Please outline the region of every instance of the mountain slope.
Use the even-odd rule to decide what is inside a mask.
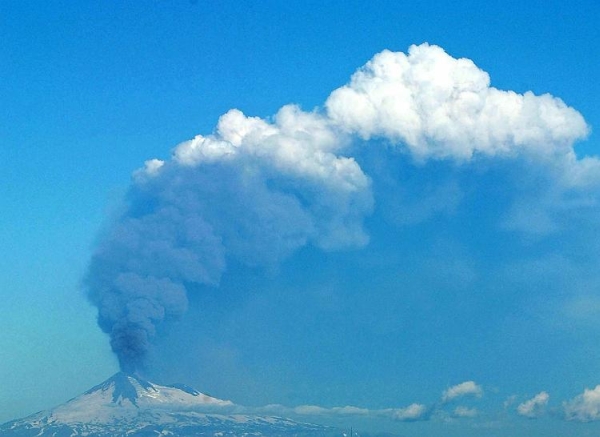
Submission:
[[[112,377],[81,395],[53,409],[41,412],[0,426],[0,436],[15,437],[69,437],[80,436],[93,437],[200,436],[223,437],[249,437],[335,436],[342,434],[332,428],[319,425],[301,423],[279,417],[239,414],[240,408],[229,401],[217,399],[184,386],[161,386],[144,380],[134,375],[118,373]]]

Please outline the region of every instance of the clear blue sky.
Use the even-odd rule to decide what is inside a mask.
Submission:
[[[196,177],[206,220],[226,243],[219,287],[186,278],[189,306],[175,322],[162,324],[151,348],[146,375],[162,382],[182,382],[242,404],[333,407],[351,405],[374,411],[420,404],[427,411],[415,421],[392,420],[373,413],[348,419],[364,429],[385,430],[408,436],[592,436],[600,431],[594,402],[580,395],[600,384],[598,333],[600,326],[600,179],[598,130],[600,9],[597,1],[461,1],[455,2],[335,1],[31,1],[0,1],[0,198],[0,352],[0,423],[61,403],[119,370],[107,337],[96,324],[96,308],[88,303],[82,282],[92,254],[111,234],[111,222],[127,213],[122,205],[134,172],[152,158],[168,161],[157,188],[171,187],[177,175]],[[549,154],[496,154],[480,148],[479,124],[445,142],[430,131],[423,133],[427,147],[441,147],[418,158],[417,145],[396,131],[397,119],[364,124],[359,106],[335,103],[330,94],[350,81],[352,74],[384,49],[407,54],[411,44],[439,46],[452,58],[467,58],[490,76],[492,88],[517,93],[551,94],[582,115],[591,132],[584,139],[573,120],[564,136],[547,134],[554,124],[535,125],[541,110],[514,129],[536,133],[531,142],[545,150],[576,150],[575,164]],[[184,172],[170,156],[177,145],[198,135],[227,138],[215,130],[220,116],[235,108],[280,127],[273,115],[290,102],[332,124],[346,142],[334,155],[354,158],[368,181],[349,202],[331,195],[347,174],[323,178],[324,194],[311,185],[317,177],[301,157],[291,170],[280,155],[253,155],[261,146],[243,142],[247,156],[232,167]],[[300,198],[277,209],[268,190],[253,185],[240,192],[238,169],[265,171],[268,189]],[[272,225],[276,228],[249,230],[252,220],[242,221],[247,200],[257,226]],[[144,208],[145,197],[133,189],[131,210]],[[186,209],[179,194],[159,200]],[[468,148],[476,150],[474,159],[455,157]],[[292,242],[290,228],[309,229]],[[517,149],[529,150],[529,141],[514,141]],[[444,391],[454,387],[456,395],[442,400]],[[506,128],[491,121],[492,132]],[[332,237],[331,224],[343,234]],[[235,120],[221,125],[240,127]]]

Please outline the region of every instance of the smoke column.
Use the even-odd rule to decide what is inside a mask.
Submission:
[[[383,51],[355,73],[348,84],[332,92],[320,111],[305,112],[295,105],[283,106],[271,120],[249,117],[234,109],[221,116],[213,134],[198,136],[177,146],[168,161],[153,159],[135,173],[120,215],[108,228],[92,256],[84,282],[90,300],[98,309],[98,324],[110,337],[111,346],[123,371],[134,372],[143,367],[148,352],[163,323],[184,316],[188,303],[186,290],[217,286],[231,261],[257,267],[275,265],[307,244],[329,251],[363,247],[369,240],[363,220],[374,211],[375,203],[385,201],[372,190],[378,174],[365,174],[356,157],[384,143],[389,153],[406,153],[419,163],[432,159],[453,161],[464,166],[474,159],[526,157],[550,164],[559,172],[565,189],[590,183],[600,167],[598,159],[578,160],[572,144],[587,135],[587,126],[581,114],[550,95],[519,94],[491,88],[489,76],[468,59],[454,59],[437,46],[422,45],[409,48],[408,54]]]

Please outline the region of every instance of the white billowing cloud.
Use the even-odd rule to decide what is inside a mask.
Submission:
[[[477,409],[475,408],[470,408],[463,406],[459,406],[454,409],[453,414],[455,417],[462,418],[471,418],[476,417],[479,413]]]
[[[481,386],[477,384],[473,381],[467,381],[451,387],[444,391],[442,395],[442,402],[448,402],[460,397],[469,396],[481,397],[483,394],[483,390]]]
[[[335,151],[340,150],[347,142],[346,137],[334,128],[326,118],[315,113],[305,113],[296,106],[288,105],[281,108],[274,118],[274,123],[270,123],[257,117],[246,117],[240,110],[232,109],[220,118],[216,134],[206,137],[200,135],[177,146],[174,153],[174,159],[182,165],[195,166],[204,163],[228,160],[243,156],[250,160],[270,167],[279,173],[315,181],[323,185],[334,186],[340,190],[351,191],[363,190],[368,187],[368,180],[354,159],[336,155]]]
[[[532,398],[518,405],[517,409],[517,413],[522,416],[530,418],[536,418],[542,415],[549,400],[549,394],[543,390]]]
[[[405,145],[413,156],[419,159],[436,158],[449,158],[461,161],[470,159],[474,154],[510,156],[526,151],[544,154],[562,154],[570,152],[573,142],[587,136],[588,128],[582,116],[559,99],[548,95],[537,96],[530,92],[520,94],[491,87],[489,75],[480,69],[470,59],[453,59],[440,47],[423,44],[411,46],[407,53],[384,51],[374,56],[364,67],[354,74],[349,84],[332,92],[326,103],[327,114],[344,129],[366,139],[382,137]]]
[[[362,227],[362,220],[372,210],[372,195],[370,189],[370,180],[353,158],[336,154],[348,141],[327,119],[315,113],[307,113],[292,105],[283,106],[271,122],[255,117],[246,117],[240,110],[231,110],[220,118],[215,134],[207,136],[200,135],[177,146],[170,161],[166,163],[158,160],[147,161],[146,166],[135,174],[138,188],[156,193],[162,190],[161,203],[178,204],[178,208],[213,216],[210,222],[226,244],[230,255],[260,251],[264,248],[272,248],[270,259],[277,260],[301,246],[311,243],[326,249],[363,245],[369,240]],[[256,258],[256,252],[248,256]]]
[[[362,218],[371,212],[372,204],[369,178],[365,175],[355,159],[337,154],[348,142],[348,138],[332,125],[328,119],[316,113],[303,112],[297,106],[288,105],[281,108],[271,123],[257,117],[247,117],[239,110],[231,110],[221,117],[218,124],[216,134],[208,136],[198,136],[177,146],[174,152],[173,163],[178,166],[197,168],[216,163],[225,163],[244,175],[243,184],[266,180],[275,181],[284,187],[284,191],[291,192],[306,205],[315,227],[306,238],[326,249],[366,244],[368,239],[361,225]]]
[[[563,407],[566,420],[585,422],[600,420],[600,385],[598,385],[593,389],[585,389],[583,393],[571,400],[563,403]]]

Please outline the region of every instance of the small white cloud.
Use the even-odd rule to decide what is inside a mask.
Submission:
[[[335,415],[354,416],[366,416],[372,413],[374,411],[367,409],[353,406],[335,407],[328,408],[312,405],[301,405],[303,406],[294,407],[292,412],[299,415],[322,416],[331,416]]]
[[[598,385],[593,389],[585,389],[583,393],[577,396],[571,400],[563,403],[563,407],[566,420],[585,422],[600,420],[600,385]]]
[[[334,414],[344,415],[365,416],[370,414],[371,410],[364,408],[357,407],[353,406],[346,406],[344,407],[336,407],[332,408],[332,412],[336,413]]]
[[[157,175],[165,163],[164,161],[157,159],[152,159],[145,161],[143,168],[137,170],[133,173],[133,177],[136,182],[140,183],[144,181]]]
[[[444,391],[442,395],[442,402],[448,402],[457,398],[465,396],[470,396],[481,397],[483,394],[483,390],[481,386],[477,384],[473,381],[467,381],[460,384],[451,387]]]
[[[549,400],[549,394],[543,390],[532,398],[518,405],[517,409],[517,413],[522,416],[530,418],[536,418],[541,416],[544,412],[547,404]]]
[[[421,404],[414,403],[405,408],[393,409],[389,410],[389,414],[394,420],[401,421],[413,421],[424,420],[427,418],[427,414],[428,410],[426,406]]]
[[[329,414],[330,410],[322,407],[311,405],[304,405],[293,408],[293,413],[301,415],[322,415]]]
[[[470,408],[462,406],[457,406],[452,414],[456,417],[463,418],[472,418],[477,416],[479,411],[475,408]]]

